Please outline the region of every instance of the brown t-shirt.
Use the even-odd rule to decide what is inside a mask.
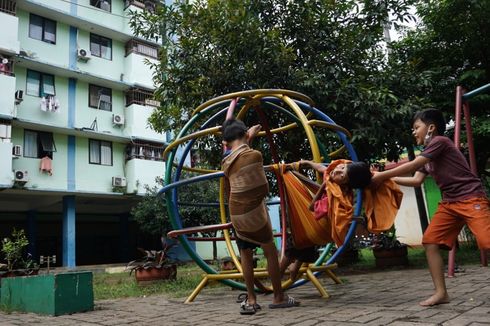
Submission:
[[[464,155],[455,146],[449,138],[441,136],[435,136],[431,141],[424,149],[421,155],[432,160],[419,170],[419,171],[425,174],[430,174],[433,178],[442,192],[442,197],[443,201],[453,202],[476,197],[485,197],[486,195],[480,179],[472,173]]]

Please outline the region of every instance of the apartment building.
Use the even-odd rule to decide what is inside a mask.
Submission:
[[[158,55],[158,40],[143,40],[134,36],[129,26],[129,11],[151,10],[157,1],[113,0],[0,0],[0,238],[9,235],[13,227],[26,229],[30,242],[29,250],[35,258],[41,255],[57,255],[61,265],[68,267],[86,264],[123,262],[129,259],[138,239],[135,225],[131,222],[130,211],[144,192],[144,184],[155,185],[155,177],[163,175],[165,167],[162,155],[167,138],[149,128],[147,119],[158,104],[152,98],[154,88],[151,69],[147,62],[156,62]]]

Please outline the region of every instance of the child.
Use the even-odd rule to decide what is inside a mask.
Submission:
[[[294,281],[299,275],[299,271],[303,263],[314,263],[319,257],[319,253],[316,246],[308,247],[300,249],[295,247],[293,241],[292,237],[289,235],[287,238],[286,249],[284,255],[281,259],[279,265],[281,275],[284,275],[285,271],[289,266],[290,279]]]
[[[399,185],[417,187],[421,185],[428,173],[433,177],[442,192],[442,200],[439,204],[438,208],[423,236],[423,242],[430,271],[435,288],[435,293],[430,297],[419,304],[423,306],[431,306],[450,302],[446,287],[443,269],[443,262],[440,252],[440,248],[451,249],[462,227],[466,223],[476,238],[480,249],[490,249],[490,212],[488,200],[480,179],[471,172],[464,156],[447,137],[443,136],[446,128],[446,124],[441,112],[433,108],[416,113],[413,119],[413,132],[417,145],[424,145],[424,150],[416,159],[391,170],[378,173],[373,176],[372,184],[376,186],[384,180],[391,178]],[[416,172],[413,177],[401,177],[400,176]]]
[[[223,159],[222,164],[226,180],[229,184],[229,207],[230,217],[237,236],[236,242],[240,252],[243,274],[247,288],[247,299],[241,302],[240,314],[254,314],[260,307],[256,302],[256,298],[254,290],[253,259],[252,250],[261,245],[267,260],[268,269],[274,293],[273,302],[268,308],[285,308],[298,306],[299,302],[293,298],[285,295],[282,290],[277,251],[273,241],[273,236],[271,224],[267,211],[264,200],[269,191],[268,184],[263,167],[262,153],[249,148],[247,140],[260,130],[260,126],[254,126],[248,132],[244,123],[238,120],[226,120],[222,127],[223,139],[227,146],[231,148],[231,153]]]
[[[352,218],[353,209],[352,204],[352,188],[363,188],[369,185],[372,175],[369,165],[363,162],[352,162],[341,160],[332,162],[329,168],[319,163],[305,160],[300,160],[300,165],[309,167],[324,175],[324,181],[308,208],[313,212],[315,202],[319,200],[324,200],[328,201],[328,197],[325,191],[327,187],[327,182],[330,183],[329,189],[335,188],[340,191],[336,192],[337,196],[329,198],[334,202],[330,204],[338,208],[330,216],[325,212],[325,217],[330,219],[332,225],[331,234],[338,246],[342,244]],[[304,248],[299,248],[295,247],[291,235],[287,242],[285,256],[281,259],[280,266],[282,275],[289,265],[290,277],[294,280],[297,276],[299,270],[303,263],[314,263],[318,258],[318,252],[316,246],[311,246]],[[315,212],[315,217],[317,220],[320,216]],[[342,197],[347,200],[339,200],[338,197]],[[328,210],[326,204],[324,209]]]

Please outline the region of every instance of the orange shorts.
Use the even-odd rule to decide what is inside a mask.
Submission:
[[[467,224],[470,230],[475,236],[480,249],[490,249],[490,209],[488,199],[480,197],[456,202],[440,202],[439,206],[423,236],[422,244],[438,244],[451,249],[460,232],[464,225]]]

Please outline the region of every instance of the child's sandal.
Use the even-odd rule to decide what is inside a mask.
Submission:
[[[240,314],[243,315],[252,315],[256,313],[256,310],[255,305],[252,305],[248,303],[248,300],[244,300],[240,305]]]

